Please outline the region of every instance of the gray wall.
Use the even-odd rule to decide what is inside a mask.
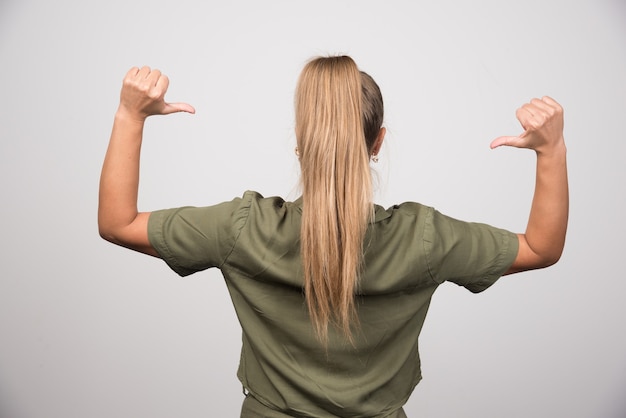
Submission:
[[[297,194],[297,162],[294,153],[292,97],[297,76],[306,59],[318,54],[347,53],[378,80],[386,99],[388,136],[377,171],[379,179],[378,201],[384,205],[415,199],[461,219],[486,222],[516,231],[524,230],[534,182],[533,152],[511,149],[488,150],[488,143],[496,136],[520,133],[514,110],[533,96],[552,95],[565,106],[571,189],[571,219],[563,261],[550,269],[507,277],[483,294],[475,295],[453,285],[443,285],[435,296],[421,340],[424,377],[406,408],[410,417],[522,417],[617,418],[626,416],[626,318],[624,261],[626,150],[623,124],[626,113],[626,8],[622,0],[441,1],[242,1],[83,1],[3,0],[0,4],[0,219],[2,272],[0,276],[0,418],[199,417],[238,416],[242,395],[235,376],[241,335],[221,275],[213,270],[179,280],[161,261],[112,246],[99,238],[96,225],[98,179],[123,75],[133,64],[156,66],[171,77],[170,100],[193,103],[198,114],[152,118],[146,127],[139,209],[147,210],[184,205],[208,205],[240,195],[246,188],[293,199]]]

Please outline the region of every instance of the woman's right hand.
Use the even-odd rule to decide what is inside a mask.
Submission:
[[[164,99],[170,81],[157,70],[152,70],[148,67],[139,68],[133,67],[125,76],[120,96],[120,103],[116,115],[101,175],[98,214],[98,223],[100,235],[105,239],[119,245],[149,254],[158,256],[148,239],[147,227],[150,214],[146,212],[138,212],[137,205],[140,152],[145,118],[151,115],[184,112],[195,113],[194,107],[185,103],[167,103]]]
[[[540,99],[535,98],[530,101],[517,110],[516,117],[520,122],[524,131],[520,136],[503,136],[495,139],[491,144],[491,148],[495,148],[503,145],[524,148],[533,149],[539,154],[552,151],[556,147],[564,145],[563,134],[563,109],[555,100],[546,96]]]
[[[195,113],[195,109],[190,105],[186,103],[169,103],[165,102],[164,97],[167,91],[169,84],[169,79],[158,70],[152,70],[145,66],[140,69],[136,67],[131,68],[125,76],[120,96],[120,104],[118,112],[133,119],[142,121],[149,116],[158,114],[163,115],[178,112],[182,112]]]

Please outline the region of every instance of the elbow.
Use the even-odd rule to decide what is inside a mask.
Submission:
[[[100,237],[106,241],[113,243],[116,243],[115,235],[108,230],[101,227],[99,227],[99,233]]]
[[[106,241],[115,244],[120,245],[120,241],[123,235],[123,224],[120,224],[117,220],[112,218],[101,211],[99,211],[97,220],[98,230],[99,236]]]
[[[548,257],[544,259],[541,268],[546,268],[555,265],[560,259],[560,253],[558,256]]]
[[[555,264],[560,260],[564,247],[564,243],[560,243],[547,246],[534,246],[529,243],[524,234],[518,235],[520,245],[517,258],[513,265],[513,271],[522,271],[547,268]]]
[[[113,244],[155,256],[158,256],[157,252],[153,249],[149,241],[147,227],[147,222],[148,216],[143,214],[133,220],[133,222],[128,223],[124,222],[120,223],[114,222],[110,222],[106,219],[99,219],[98,224],[98,231],[101,238]]]
[[[115,229],[109,226],[105,223],[98,221],[98,228],[99,236],[106,241],[115,244],[119,245],[119,241],[118,236],[115,231]]]
[[[536,268],[546,268],[555,265],[561,258],[563,248],[558,249],[560,250],[549,253],[541,255],[538,260]]]

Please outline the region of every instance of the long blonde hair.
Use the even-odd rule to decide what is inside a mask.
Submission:
[[[363,260],[363,243],[368,224],[373,217],[372,186],[369,162],[370,155],[382,123],[382,98],[377,85],[367,74],[360,72],[353,60],[347,56],[316,58],[305,66],[300,76],[295,98],[296,136],[302,174],[303,210],[301,230],[301,251],[307,306],[318,337],[323,343],[327,343],[329,322],[335,324],[348,339],[352,340],[352,326],[357,324],[354,295],[357,287]]]

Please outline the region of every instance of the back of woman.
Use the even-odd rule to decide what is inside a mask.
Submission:
[[[142,123],[148,115],[194,110],[187,104],[167,104],[163,99],[167,86],[161,75],[145,69],[133,69],[127,76],[102,176],[100,213],[101,235],[113,242],[163,258],[172,269],[183,276],[212,267],[221,268],[244,333],[238,376],[247,394],[241,416],[258,417],[308,416],[313,417],[403,417],[402,407],[421,378],[417,342],[433,292],[443,282],[452,281],[475,293],[490,287],[501,275],[554,263],[562,251],[567,215],[567,186],[563,156],[558,151],[562,142],[562,113],[549,97],[524,109],[547,115],[543,123],[529,123],[526,114],[517,113],[526,132],[518,137],[501,137],[493,144],[532,147],[538,154],[538,186],[527,233],[518,235],[487,225],[463,222],[444,216],[428,206],[408,202],[385,209],[372,203],[370,160],[376,158],[384,139],[382,96],[375,82],[348,57],[315,58],[302,71],[296,94],[296,151],[302,168],[302,197],[291,203],[277,197],[267,198],[250,191],[229,202],[201,208],[185,207],[146,213],[136,212],[136,184],[120,184],[116,172],[133,173],[138,163]],[[125,210],[111,202],[111,191],[130,194]],[[545,220],[545,207],[551,207],[551,219]],[[129,163],[118,156],[134,153]]]

